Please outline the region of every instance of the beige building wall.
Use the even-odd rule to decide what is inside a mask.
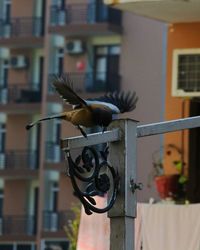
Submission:
[[[61,173],[63,174],[60,174],[59,186],[59,190],[58,203],[58,211],[63,211],[67,210],[71,208],[72,204],[79,203],[79,201],[73,194],[73,190],[70,179],[65,174]]]
[[[131,13],[124,13],[123,24],[124,30],[122,38],[121,55],[121,66],[120,71],[123,84],[123,89],[132,91],[135,90],[139,98],[136,110],[129,114],[126,114],[122,117],[128,117],[137,120],[142,124],[162,121],[164,119],[165,97],[164,99],[165,91],[165,44],[166,24],[160,22],[137,16]],[[144,186],[142,191],[138,191],[138,201],[147,201],[151,197],[157,197],[153,181],[151,188],[147,188],[148,176],[152,168],[152,153],[160,148],[162,136],[154,136],[152,137],[142,138],[138,139],[137,160],[137,172],[138,182],[142,182]]]
[[[6,150],[23,150],[28,148],[28,137],[29,135],[25,127],[29,122],[29,117],[26,115],[19,115],[21,114],[11,115],[11,114],[7,116],[7,125],[6,144]]]
[[[12,0],[11,16],[14,17],[31,17],[33,16],[34,2],[36,1],[32,0],[20,0],[20,4],[19,5],[19,0]]]
[[[3,210],[4,215],[26,215],[27,209],[27,193],[29,181],[27,180],[23,180],[19,179],[21,180],[6,180],[4,186],[4,193],[6,194],[4,197],[4,203]]]

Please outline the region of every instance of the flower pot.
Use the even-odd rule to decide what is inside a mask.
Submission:
[[[156,187],[161,199],[165,199],[171,197],[171,198],[175,197],[177,192],[178,192],[178,183],[179,175],[161,175],[163,176],[159,176],[155,177],[155,183]]]

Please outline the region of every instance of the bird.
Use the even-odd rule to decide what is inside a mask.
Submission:
[[[118,92],[108,93],[102,96],[96,98],[88,99],[82,99],[73,89],[73,83],[69,76],[65,75],[66,76],[55,76],[52,84],[55,89],[64,101],[72,106],[72,109],[69,111],[62,112],[58,114],[48,116],[40,119],[27,125],[26,128],[28,130],[37,124],[41,123],[42,121],[54,119],[61,119],[69,122],[76,126],[80,131],[83,136],[87,138],[87,135],[83,128],[83,127],[88,128],[98,126],[102,127],[102,132],[104,132],[108,125],[112,122],[114,115],[122,113],[129,112],[135,109],[138,98],[135,91],[131,92]]]

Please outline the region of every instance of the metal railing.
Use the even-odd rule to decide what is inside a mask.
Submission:
[[[68,5],[64,7],[60,7],[56,5],[52,5],[51,8],[51,25],[57,25],[76,24],[88,24],[106,22],[112,23],[118,25],[122,24],[121,23],[121,11],[116,9],[111,8],[101,3],[97,4],[68,4]]]
[[[12,18],[8,21],[0,20],[0,37],[6,38],[15,37],[23,37],[32,36],[39,37],[43,35],[43,22],[42,18],[38,17],[19,17],[15,18]]]
[[[14,102],[15,103],[31,103],[40,102],[41,100],[41,92],[39,88],[39,84],[13,84],[11,85],[10,83],[10,86],[0,88],[0,103],[4,103],[2,104]]]
[[[118,91],[120,90],[121,80],[121,76],[117,73],[112,74],[108,72],[86,72],[82,73],[67,73],[68,77],[69,76],[73,83],[73,88],[77,93],[86,92],[92,93],[95,92],[109,92]],[[54,90],[50,83],[49,88],[49,93],[54,93]],[[49,82],[52,82],[52,75],[53,74],[49,75]]]
[[[135,249],[134,242],[134,220],[136,217],[136,197],[135,193],[137,189],[140,189],[140,185],[137,181],[136,171],[137,153],[137,143],[139,138],[172,132],[200,127],[200,116],[192,117],[180,119],[149,124],[139,126],[137,120],[125,119],[114,120],[110,127],[108,132],[107,130],[104,134],[99,133],[88,135],[87,140],[83,136],[67,138],[61,140],[61,146],[68,158],[69,156],[69,150],[94,145],[101,143],[109,143],[109,163],[114,165],[114,169],[119,172],[120,183],[114,207],[109,211],[108,216],[110,219],[110,250],[118,249],[122,249],[126,250]],[[89,201],[91,208],[93,203],[94,202]]]
[[[43,214],[43,230],[46,231],[54,232],[56,231],[63,230],[63,227],[68,224],[68,221],[73,219],[74,217],[74,215],[72,211],[70,210],[66,210],[68,211],[54,211],[56,212],[50,211],[44,211]]]
[[[4,216],[1,218],[0,219],[0,235],[35,235],[36,231],[36,221],[34,216],[24,215],[26,216],[16,216],[10,215],[12,216]]]
[[[3,154],[1,154],[0,161],[0,169],[9,169],[26,170],[24,169],[34,170],[38,168],[38,153],[37,151],[19,150],[10,150]]]

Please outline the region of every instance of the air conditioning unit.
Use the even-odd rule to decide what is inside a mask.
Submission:
[[[85,45],[83,41],[79,40],[70,40],[72,41],[67,41],[66,46],[66,51],[67,53],[72,55],[81,54],[85,52]]]
[[[200,97],[200,49],[175,49],[173,52],[172,74],[172,96],[179,97]]]
[[[12,68],[17,69],[23,69],[28,67],[28,58],[26,56],[22,55],[18,55],[16,56],[12,56],[10,60],[10,64]]]

